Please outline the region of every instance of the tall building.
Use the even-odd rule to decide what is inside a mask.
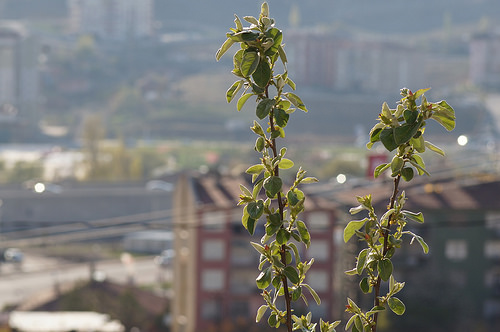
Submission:
[[[2,22],[0,25],[0,122],[12,122],[20,119],[27,120],[33,120],[38,93],[37,45],[35,41],[26,31],[22,25],[9,22]]]
[[[153,0],[68,0],[69,17],[71,29],[74,33],[81,34],[92,34],[99,38],[106,40],[123,41],[128,39],[148,37],[152,35],[153,29]]]
[[[240,193],[239,184],[244,182],[247,187],[251,185],[242,177],[229,177],[210,174],[205,176],[182,177],[179,181],[174,194],[174,246],[176,253],[174,265],[174,298],[172,306],[172,331],[177,332],[219,331],[224,330],[265,331],[267,324],[264,319],[261,323],[255,325],[255,317],[257,310],[264,302],[255,281],[258,274],[259,253],[250,245],[250,241],[258,241],[265,231],[262,220],[256,229],[254,237],[250,237],[241,223],[242,208],[236,205]],[[336,279],[334,275],[334,269],[336,257],[334,247],[334,204],[308,196],[303,220],[307,223],[312,239],[310,249],[301,253],[302,259],[315,258],[315,262],[308,274],[306,282],[316,290],[323,301],[318,307],[311,298],[309,303],[314,319],[334,320],[332,313],[338,304],[334,302]],[[296,315],[307,308],[296,307],[303,302],[297,301],[294,305]]]
[[[470,42],[470,60],[469,73],[471,82],[479,86],[487,88],[496,89],[500,89],[500,30],[487,34],[480,34],[473,37]]]
[[[295,64],[291,70],[291,75],[298,84],[322,87],[341,92],[362,92],[393,93],[403,87],[417,89],[425,85],[425,81],[422,56],[416,50],[387,41],[371,41],[357,40],[347,36],[312,31],[308,32],[297,32],[291,32],[288,38],[293,39],[293,44],[287,45],[287,53],[290,63]]]

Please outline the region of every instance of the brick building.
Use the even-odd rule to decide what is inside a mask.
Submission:
[[[258,273],[257,266],[260,255],[248,244],[251,239],[241,223],[242,208],[236,205],[240,193],[239,184],[248,182],[242,177],[230,177],[211,174],[202,176],[185,176],[180,178],[174,195],[174,224],[176,257],[174,265],[174,294],[172,329],[177,332],[187,332],[242,328],[262,330],[267,324],[255,325],[255,313],[263,301],[255,282]],[[306,200],[306,212],[302,215],[312,236],[312,244],[308,252],[302,254],[303,260],[314,256],[315,262],[308,274],[308,282],[318,293],[322,299],[322,306],[310,305],[316,319],[322,317],[326,320],[331,319],[334,302],[334,205],[320,199],[309,197]],[[261,221],[252,240],[257,242],[264,233],[264,227]]]

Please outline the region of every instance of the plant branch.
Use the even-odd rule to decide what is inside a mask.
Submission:
[[[398,192],[399,192],[399,185],[401,176],[399,173],[394,179],[393,191],[388,208],[389,209],[393,209],[394,207]],[[384,243],[382,255],[385,256],[389,248],[388,240],[389,238],[391,223],[394,215],[390,215],[387,226],[383,233]],[[374,302],[374,306],[379,306],[380,302],[379,295],[380,297],[381,278],[382,277],[378,276],[374,287],[375,297]],[[372,325],[372,332],[376,332],[378,315],[378,312],[374,314],[373,319],[374,325]]]
[[[292,327],[291,304],[291,299],[288,288],[288,282],[287,277],[283,274],[282,278],[286,308],[286,323],[288,332],[292,332]],[[284,216],[284,206],[282,198],[281,191],[277,195],[278,205],[280,217],[283,222]],[[286,246],[282,244],[280,251],[281,261],[285,266],[287,265],[286,256]],[[274,158],[278,156],[278,153],[276,143],[276,139],[273,138],[272,141],[271,148],[273,152],[273,156]],[[273,111],[271,111],[269,117],[269,121],[272,134],[274,130]],[[278,164],[274,170],[274,175],[279,177],[279,169]],[[267,87],[266,89],[266,95],[267,93]],[[281,227],[283,228],[283,224]]]

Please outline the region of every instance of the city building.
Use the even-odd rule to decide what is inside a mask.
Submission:
[[[304,85],[325,87],[334,91],[345,92],[367,92],[383,94],[397,92],[402,87],[408,87],[414,89],[420,88],[424,83],[423,57],[414,49],[390,41],[371,41],[357,40],[349,36],[338,35],[331,33],[313,31],[301,32],[296,31],[289,34],[286,39],[294,41],[286,48],[288,59],[295,65],[291,69],[291,75],[296,82]]]
[[[153,0],[68,0],[69,18],[70,27],[73,32],[79,34],[91,34],[103,40],[124,41],[130,39],[142,38],[151,36],[153,31],[153,8],[154,4]]]
[[[259,241],[264,232],[262,220],[252,238],[241,224],[242,209],[237,203],[240,192],[239,183],[251,188],[247,177],[233,177],[211,174],[192,176],[186,174],[179,179],[174,195],[174,246],[176,253],[174,264],[174,295],[172,307],[172,330],[176,332],[219,331],[224,328],[262,331],[266,327],[266,323],[255,324],[256,311],[264,303],[255,282],[258,272],[259,255],[248,242]],[[312,243],[308,251],[302,254],[302,259],[315,258],[315,263],[308,273],[307,281],[320,295],[323,303],[318,307],[311,298],[309,304],[315,318],[322,317],[326,320],[333,320],[332,311],[337,304],[334,300],[334,268],[336,256],[334,246],[334,217],[335,207],[331,202],[308,196],[306,200],[306,212],[302,215],[311,233]],[[299,314],[300,308],[296,306],[296,313]]]
[[[35,40],[21,24],[13,22],[0,22],[0,123],[7,127],[13,123],[23,122],[36,123],[36,107],[39,87],[38,78],[37,58],[38,54],[37,44]],[[9,140],[2,128],[3,133],[0,137],[0,140]]]
[[[410,183],[401,183],[400,193],[404,189],[407,199],[404,209],[416,212],[422,212],[425,218],[425,224],[409,222],[406,228],[423,237],[430,249],[426,255],[418,243],[409,244],[411,237],[405,238],[405,244],[393,258],[395,268],[394,272],[396,280],[407,282],[399,296],[413,312],[427,319],[419,323],[417,319],[412,320],[406,316],[398,322],[395,317],[390,317],[394,324],[410,323],[404,328],[398,325],[390,326],[395,330],[402,330],[421,331],[424,327],[432,331],[436,328],[457,331],[466,331],[471,329],[466,326],[480,326],[486,331],[497,331],[500,327],[500,206],[498,199],[500,188],[500,180],[490,175],[484,176],[475,176],[471,175],[466,178],[418,178]],[[373,185],[336,192],[330,197],[344,208],[339,208],[339,222],[345,224],[350,220],[363,218],[363,216],[352,216],[347,212],[350,207],[359,205],[355,197],[371,194],[373,204],[380,216],[386,209],[392,188],[392,181],[376,181]],[[367,297],[361,293],[355,277],[343,278],[342,298],[348,296],[361,301]],[[342,250],[346,258],[352,257],[357,250],[355,241],[351,240]],[[345,270],[352,269],[355,263],[353,259],[339,263]]]
[[[470,63],[469,67],[470,73],[469,73],[471,82],[476,85],[487,88],[491,88],[500,89],[500,31],[472,36],[473,37],[470,42],[470,52],[469,59]]]

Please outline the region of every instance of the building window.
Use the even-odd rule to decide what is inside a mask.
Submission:
[[[225,244],[223,240],[217,239],[210,239],[202,241],[202,256],[203,260],[208,261],[219,261],[224,260],[225,256]]]
[[[219,269],[205,269],[202,273],[201,284],[202,290],[207,291],[218,291],[223,289],[224,287],[224,271]]]
[[[230,286],[231,292],[239,294],[248,294],[253,293],[258,291],[255,280],[256,278],[256,274],[254,270],[233,269],[231,272],[230,282]]]
[[[312,230],[322,230],[327,229],[330,225],[330,223],[329,214],[325,212],[316,211],[318,212],[313,212],[309,213],[307,221],[308,221],[308,227]]]
[[[202,301],[201,308],[201,314],[203,318],[203,319],[210,320],[215,320],[220,319],[221,315],[221,302],[220,300],[212,299],[207,299]]]
[[[253,313],[250,313],[249,304],[247,301],[236,301],[231,304],[231,310],[230,308],[231,313],[231,317],[236,319],[241,318],[247,319],[252,316],[253,316]]]
[[[494,231],[498,234],[500,234],[500,212],[490,212],[486,214],[486,219],[485,217],[486,228]]]
[[[308,257],[312,258],[312,257],[318,262],[324,262],[328,261],[331,257],[331,253],[329,248],[329,244],[327,241],[321,240],[315,240],[311,242],[310,246],[307,252]]]
[[[445,249],[445,257],[451,260],[463,260],[467,258],[468,252],[467,242],[464,240],[449,240],[446,242]]]
[[[329,287],[329,279],[328,274],[326,271],[316,270],[312,270],[307,273],[307,283],[315,290],[319,292],[323,292],[328,291]]]
[[[260,254],[249,244],[247,240],[240,239],[236,239],[231,241],[231,250],[230,255],[231,259],[230,260],[231,264],[239,266],[246,265],[252,265],[259,262],[259,258]]]
[[[496,259],[500,258],[500,241],[496,240],[498,241],[487,241],[485,244],[485,256],[488,258],[492,258]]]
[[[226,214],[222,211],[215,211],[213,212],[207,212],[202,215],[202,225],[204,230],[213,231],[222,231],[224,228],[226,221]]]

